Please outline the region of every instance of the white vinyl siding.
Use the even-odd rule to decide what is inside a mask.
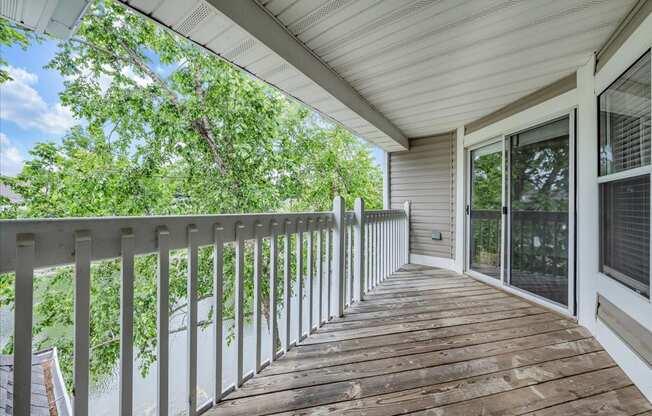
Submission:
[[[410,151],[390,153],[389,158],[390,205],[392,209],[402,208],[406,200],[411,201],[410,246],[411,254],[454,259],[455,157],[455,134],[452,132],[435,136],[410,140]],[[441,232],[442,240],[433,240],[431,234],[436,231]]]

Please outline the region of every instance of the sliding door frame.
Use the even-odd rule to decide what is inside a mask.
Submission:
[[[502,207],[505,207],[505,183],[506,179],[505,170],[505,136],[501,135],[471,146],[465,149],[465,166],[468,166],[465,170],[465,245],[464,254],[465,252],[465,261],[464,268],[468,273],[485,279],[489,279],[494,283],[503,283],[505,278],[505,272],[504,263],[506,258],[504,249],[505,245],[505,216]],[[493,145],[501,143],[501,170],[502,174],[501,185],[501,213],[500,272],[499,279],[492,277],[471,269],[471,260],[470,256],[471,240],[471,226],[470,213],[472,201],[472,185],[471,187],[472,176],[471,172],[472,166],[471,153],[476,150]]]
[[[464,221],[465,234],[464,269],[465,273],[477,279],[511,293],[570,317],[575,317],[577,313],[576,234],[576,128],[576,114],[577,106],[573,106],[567,109],[506,131],[502,135],[494,137],[465,148],[465,209],[471,205],[471,151],[502,141],[502,198],[503,206],[501,226],[502,231],[501,240],[501,267],[500,280],[472,270],[470,266],[470,212],[465,212]],[[509,153],[509,137],[520,132],[544,125],[567,116],[569,120],[569,195],[568,208],[569,212],[568,225],[568,307],[522,289],[512,286],[509,282],[508,262],[510,261],[511,245],[508,238],[511,225],[509,220],[511,207],[509,203],[508,161]]]

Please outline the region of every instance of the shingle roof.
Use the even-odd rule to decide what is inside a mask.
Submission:
[[[51,348],[34,353],[32,363],[31,382],[31,415],[38,416],[72,416],[70,403],[60,369],[57,354],[56,348]],[[13,355],[0,355],[0,415],[12,415],[13,382]]]

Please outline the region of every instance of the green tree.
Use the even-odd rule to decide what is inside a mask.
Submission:
[[[118,5],[108,1],[93,4],[75,36],[60,44],[60,51],[48,66],[65,77],[65,89],[59,96],[81,122],[66,135],[61,144],[41,143],[31,150],[31,158],[17,177],[0,177],[21,199],[18,203],[1,202],[0,215],[4,218],[227,213],[290,210],[330,210],[334,195],[344,195],[350,208],[355,197],[364,197],[370,208],[381,208],[382,175],[370,155],[369,147],[340,127],[328,124],[266,85]],[[34,333],[37,347],[58,346],[68,382],[71,378],[73,268],[63,267],[42,272],[35,282],[36,303]],[[100,381],[113,371],[119,352],[119,262],[107,261],[93,265],[91,304],[91,369],[94,380]],[[150,255],[136,258],[135,339],[141,372],[146,373],[156,358],[156,256]],[[182,250],[171,255],[171,313],[185,314],[186,255]],[[212,297],[210,250],[200,250],[199,298]],[[227,248],[225,262],[225,314],[232,315],[232,251]],[[0,275],[0,306],[13,304],[13,275]],[[253,293],[247,281],[246,294]],[[251,308],[249,295],[245,306]]]
[[[16,29],[12,23],[0,18],[0,52],[3,47],[17,45],[24,49],[28,46],[30,41],[33,37],[35,39],[37,38],[30,33],[26,33]],[[2,54],[0,54],[0,84],[1,84],[12,79],[11,78],[7,70],[3,67],[7,65],[7,62],[2,58]]]

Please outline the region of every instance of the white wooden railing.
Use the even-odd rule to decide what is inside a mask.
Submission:
[[[263,214],[14,220],[0,221],[0,273],[15,272],[15,295],[13,415],[30,415],[32,340],[33,279],[35,269],[74,264],[74,388],[73,407],[75,416],[87,416],[89,407],[89,352],[91,261],[121,259],[119,391],[121,416],[132,415],[133,404],[134,256],[158,252],[158,276],[157,307],[158,415],[168,415],[169,357],[169,270],[170,250],[188,249],[187,290],[188,296],[187,355],[188,415],[195,415],[210,407],[300,342],[332,317],[342,316],[349,305],[364,299],[364,295],[409,259],[409,203],[401,210],[365,211],[363,199],[355,200],[355,211],[346,212],[343,198],[336,197],[331,212]],[[214,260],[213,280],[214,380],[214,396],[212,402],[197,406],[198,248],[212,245]],[[223,349],[223,296],[224,246],[227,242],[235,245],[235,352],[236,383],[226,388],[222,387]],[[253,270],[254,294],[253,323],[255,334],[255,369],[246,375],[244,368],[244,317],[245,241],[253,240]],[[270,293],[277,294],[281,275],[284,309],[279,323],[277,316],[277,296],[270,296],[272,358],[263,362],[261,352],[261,287],[263,264],[263,239],[269,240],[269,275]],[[291,307],[292,285],[291,267],[293,250],[299,304],[295,312]],[[303,297],[308,303],[308,331],[304,332]],[[277,325],[285,326],[284,339],[275,339]],[[291,334],[291,321],[298,322],[298,334]],[[319,302],[318,317],[313,316],[313,302]],[[279,244],[283,244],[283,260],[279,261]]]

